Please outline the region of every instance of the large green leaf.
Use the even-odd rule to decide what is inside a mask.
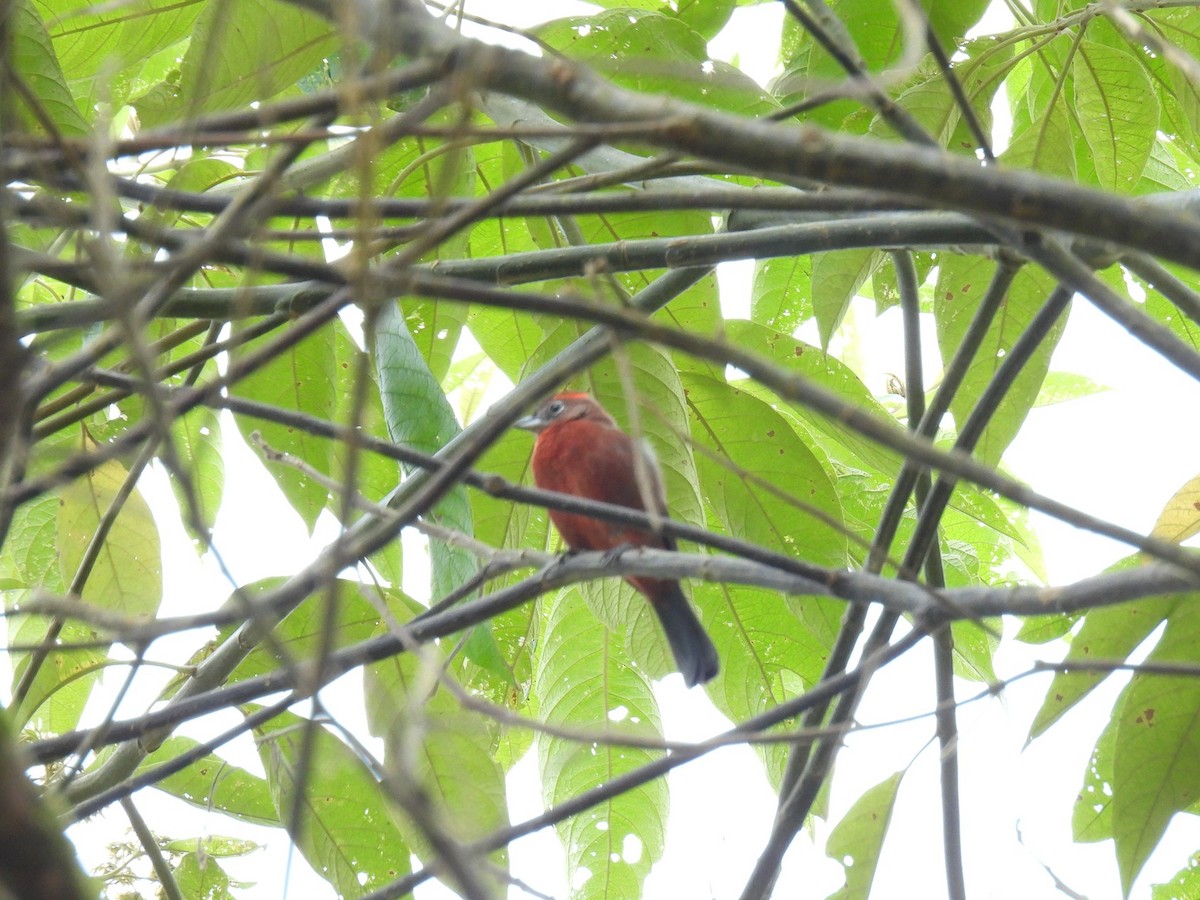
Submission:
[[[843,532],[841,507],[833,482],[820,461],[783,416],[748,392],[704,376],[690,375],[684,380],[689,406],[695,419],[692,438],[709,452],[697,454],[697,467],[704,497],[723,529],[739,538],[816,564],[837,567],[847,564],[847,541]],[[831,643],[839,625],[843,606],[835,601],[813,597],[798,605],[803,624],[824,644]]]
[[[815,346],[796,339],[789,334],[748,322],[730,321],[727,326],[728,337],[742,347],[764,356],[772,362],[836,394],[849,405],[871,413],[881,420],[893,421],[891,414],[883,407],[854,371],[842,361]],[[893,479],[903,462],[899,455],[862,437],[835,419],[797,405],[785,411],[802,423],[805,431],[816,439],[835,464],[856,469],[865,467]],[[772,395],[746,378],[736,383],[739,388],[756,394],[767,402],[773,402]]]
[[[693,438],[717,457],[704,454],[698,458],[704,495],[731,534],[822,565],[839,565],[845,562],[846,540],[840,529],[840,505],[831,480],[816,455],[801,440],[785,419],[756,397],[729,384],[694,375],[684,380],[689,407],[695,419]]]
[[[330,329],[323,329],[310,335],[237,382],[232,390],[234,394],[284,409],[302,412],[323,420],[332,419],[335,406],[336,361],[334,332]],[[297,457],[324,476],[331,471],[329,440],[286,425],[238,416],[235,420],[244,437],[250,440],[254,432],[258,432],[270,447]],[[295,510],[311,529],[327,503],[328,492],[326,487],[295,468],[287,465],[272,464],[267,469]],[[253,352],[259,344],[252,343],[234,352],[234,358],[239,359]]]
[[[1050,295],[1054,282],[1044,271],[1027,266],[1018,273],[985,336],[951,404],[956,424],[960,430],[1016,342]],[[947,254],[942,256],[934,306],[939,346],[943,360],[948,364],[956,352],[995,271],[996,264],[985,258]],[[1055,346],[1065,326],[1064,314],[1042,339],[992,415],[976,446],[976,455],[983,461],[996,463],[1019,430],[1037,399]]]
[[[1055,93],[1056,84],[1048,79],[1040,69],[1035,69],[1035,75],[1025,96],[1017,104],[1013,119],[1012,135],[1008,147],[1000,156],[1000,161],[1007,166],[1032,169],[1073,179],[1076,173],[1076,154],[1069,150],[1073,145],[1068,104],[1061,93]]]
[[[678,18],[653,12],[624,8],[604,11],[590,16],[560,19],[542,25],[535,31],[541,39],[570,57],[586,62],[620,85],[645,93],[665,93],[713,107],[751,115],[768,113],[776,107],[768,95],[754,81],[729,64],[709,57],[704,39]]]
[[[190,478],[192,490],[190,496],[197,504],[193,514],[207,529],[211,529],[223,497],[225,478],[225,469],[220,418],[216,411],[201,407],[173,420],[171,432],[176,451]],[[207,549],[206,534],[193,529],[193,516],[185,514],[182,522],[191,534],[197,551]],[[171,478],[171,484],[181,508],[190,499],[177,478]]]
[[[1095,842],[1112,838],[1113,760],[1118,722],[1114,717],[1108,723],[1097,738],[1093,751],[1084,772],[1083,784],[1077,796],[1072,817],[1072,831],[1075,839],[1082,842]]]
[[[647,680],[613,653],[615,637],[591,613],[574,590],[565,590],[547,603],[544,635],[535,676],[541,713],[546,723],[563,728],[627,731],[642,738],[660,736],[659,712]],[[667,786],[660,778],[623,793],[557,825],[566,852],[571,898],[637,897],[652,864],[663,855],[668,807]],[[646,763],[659,755],[651,751],[539,734],[536,742],[544,800],[551,807]]]
[[[157,54],[189,38],[205,3],[200,0],[135,0],[94,10],[102,5],[84,3],[80,0],[34,0],[47,20],[53,22],[50,31],[57,53],[73,89],[87,110],[102,101],[118,108],[138,92],[145,63]]]
[[[1112,825],[1123,890],[1127,896],[1138,873],[1159,842],[1172,816],[1200,800],[1200,681],[1189,677],[1136,673],[1113,714],[1117,724],[1113,757]],[[1193,666],[1200,660],[1200,617],[1192,604],[1176,607],[1159,642],[1148,657],[1148,662],[1160,664],[1176,663]]]
[[[427,797],[436,820],[456,839],[464,842],[478,839],[508,824],[505,773],[495,757],[498,734],[493,722],[481,713],[464,710],[458,700],[436,681],[437,672],[446,664],[442,656],[430,647],[422,651],[398,655],[368,667],[365,683],[368,714],[372,732],[386,739],[388,768],[400,779],[413,779]],[[423,858],[433,853],[421,828],[402,815],[397,821],[406,842]],[[493,861],[503,866],[507,854],[494,854]]]
[[[1089,147],[1101,188],[1129,194],[1141,177],[1155,142],[1159,116],[1159,106],[1148,76],[1139,61],[1126,48],[1115,48],[1084,40],[1074,61],[1075,99],[1078,122]]]
[[[380,311],[375,325],[374,350],[377,375],[388,434],[394,442],[433,454],[462,430],[444,393],[414,341],[405,321],[394,304],[388,302]],[[436,540],[430,542],[432,596],[436,599],[444,597],[471,577],[477,568],[474,558],[465,551]],[[465,488],[460,485],[446,493],[426,516],[433,521],[469,537],[473,535],[471,512]],[[473,629],[467,648],[468,657],[504,681],[509,678],[507,667],[487,627]]]
[[[39,112],[47,117],[46,123],[22,102],[17,107],[23,127],[43,133],[47,124],[67,136],[82,136],[88,134],[89,126],[67,84],[63,68],[43,21],[31,0],[14,0],[6,6],[6,27],[11,44],[6,50],[9,63],[37,104]],[[15,93],[10,102],[16,101]]]
[[[274,0],[238,0],[235,16],[227,3],[205,3],[192,26],[191,40],[179,66],[179,79],[141,98],[136,105],[143,125],[150,127],[177,122],[181,114],[193,116],[213,111],[242,108],[253,102],[269,100],[321,65],[324,59],[335,52],[340,43],[328,20],[313,15],[295,5]]]
[[[817,321],[822,346],[827,348],[833,335],[840,326],[854,296],[880,262],[881,252],[874,249],[850,249],[817,254],[813,259],[812,282],[813,306]]]
[[[901,781],[904,773],[896,772],[865,792],[831,831],[826,844],[826,855],[844,865],[846,881],[842,888],[830,896],[830,900],[852,900],[869,895]]]
[[[210,752],[188,767],[156,782],[155,787],[201,809],[218,811],[242,820],[256,824],[274,826],[280,823],[268,785],[262,778]],[[155,768],[195,748],[199,742],[187,737],[174,736],[168,738],[156,751],[145,758],[139,767],[138,774]]]
[[[1157,93],[1162,99],[1165,115],[1179,114],[1171,121],[1170,134],[1187,147],[1193,157],[1200,151],[1200,86],[1185,67],[1188,60],[1195,60],[1200,53],[1200,22],[1194,8],[1156,10],[1152,20],[1164,39],[1176,48],[1176,52],[1164,59],[1157,55],[1147,63],[1165,81]]]
[[[66,583],[60,570],[56,547],[57,519],[59,507],[58,497],[46,495],[16,508],[0,556],[0,572],[22,587],[39,586],[46,590],[61,591]]]
[[[756,260],[751,291],[751,321],[784,334],[790,334],[813,314],[812,285],[813,256],[807,256]]]
[[[878,73],[893,65],[905,54],[923,55],[924,47],[909,47],[896,7],[871,0],[842,0],[836,4],[836,17],[824,18],[818,13],[815,17],[844,51],[867,72]],[[811,92],[813,84],[840,83],[850,74],[799,24],[788,18],[785,22],[785,34],[782,51],[786,75],[777,82],[777,92],[785,94],[780,99],[786,102]],[[922,4],[930,23],[948,56],[952,56],[967,29],[978,20],[988,5],[986,0],[940,1]],[[858,100],[829,103],[805,113],[805,118],[839,130],[865,131],[871,119]]]
[[[97,554],[81,594],[85,602],[128,617],[152,616],[162,601],[162,563],[158,530],[148,505],[135,487],[120,506]],[[112,512],[129,473],[117,461],[107,461],[60,490],[57,529],[57,544],[62,581],[71,584],[102,522]]]
[[[279,821],[289,822],[298,809],[299,833],[291,836],[313,869],[323,875],[342,897],[358,897],[380,888],[410,871],[409,847],[394,822],[378,782],[355,753],[327,729],[286,712],[254,731]],[[305,728],[312,728],[312,754],[303,773],[299,768]]]
[[[1169,882],[1151,885],[1151,900],[1185,900],[1192,897],[1200,896],[1200,854],[1193,853],[1183,868],[1177,872]]]
[[[58,633],[58,641],[67,646],[78,645],[81,649],[52,649],[29,683],[23,702],[12,711],[14,725],[41,734],[61,734],[78,727],[84,708],[109,661],[104,650],[95,646],[101,637],[95,628],[72,621],[65,621]],[[26,617],[13,631],[11,644],[21,646],[39,646],[45,643],[52,621],[41,617]],[[23,682],[31,662],[31,653],[14,653],[13,680],[14,688]]]
[[[266,674],[293,665],[314,664],[321,650],[335,650],[366,640],[374,633],[379,621],[379,611],[362,594],[362,590],[374,590],[349,581],[337,580],[325,589],[312,595],[294,609],[273,628],[271,640],[259,643],[242,661],[230,676],[230,680],[235,681]],[[284,581],[280,578],[269,578],[241,587],[238,597],[231,597],[225,604],[227,609],[240,610],[244,601],[252,601],[258,596],[278,588]],[[226,637],[236,630],[236,625],[227,626],[222,636]]]
[[[742,721],[764,712],[797,695],[818,681],[829,653],[829,619],[817,618],[820,638],[805,623],[827,612],[815,597],[792,597],[761,588],[694,581],[689,588],[703,623],[718,650],[721,667],[718,676],[705,687],[711,701],[732,721]],[[778,787],[791,749],[790,744],[770,743],[754,746],[762,761],[772,786]],[[644,602],[640,602],[639,616],[651,616]],[[630,630],[635,637],[640,620],[635,618]]]
[[[234,895],[230,891],[230,879],[213,854],[206,849],[202,852],[191,852],[185,853],[171,872],[180,895],[195,900],[233,900]]]
[[[336,382],[337,422],[344,424],[354,423],[363,433],[384,440],[388,437],[380,392],[375,377],[377,373],[368,352],[360,348],[339,318],[335,326]],[[358,492],[371,502],[381,502],[399,483],[399,468],[395,460],[382,454],[351,447],[348,442],[338,441],[333,445],[332,454],[333,474],[338,483],[346,483],[353,453],[355,478],[354,483]],[[389,542],[370,557],[371,564],[388,584],[396,586],[402,583],[403,555],[401,541]],[[367,379],[361,408],[355,408],[359,378]],[[340,503],[335,503],[333,508],[341,515]],[[357,516],[359,511],[353,510],[351,517]]]
[[[1176,609],[1184,598],[1177,594],[1161,597],[1151,597],[1139,601],[1094,609],[1088,612],[1072,640],[1066,659],[1123,660]],[[1067,672],[1056,673],[1030,728],[1030,738],[1040,735],[1107,677],[1105,672]],[[1117,572],[1135,568],[1141,561],[1139,555],[1126,558],[1106,571]]]

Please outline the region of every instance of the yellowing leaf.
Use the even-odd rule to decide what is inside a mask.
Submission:
[[[159,535],[148,505],[135,487],[124,501],[103,540],[81,592],[83,599],[90,604],[130,616],[155,614],[162,599],[162,566]],[[71,584],[101,523],[108,514],[129,473],[117,461],[107,461],[61,490],[57,522],[57,544],[60,570],[65,584]]]
[[[1153,537],[1177,543],[1181,543],[1200,532],[1200,475],[1197,475],[1184,484],[1172,497],[1161,512],[1152,532]]]

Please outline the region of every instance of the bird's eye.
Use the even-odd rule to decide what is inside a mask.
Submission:
[[[566,406],[564,402],[560,400],[555,400],[548,405],[546,410],[548,418],[555,418],[563,412]]]

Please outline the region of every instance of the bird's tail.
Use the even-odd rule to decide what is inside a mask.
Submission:
[[[661,622],[678,668],[688,687],[707,682],[718,673],[719,661],[716,649],[678,583],[673,581],[656,581],[647,593],[653,608]]]

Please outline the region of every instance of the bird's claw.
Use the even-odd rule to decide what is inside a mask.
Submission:
[[[624,553],[630,550],[636,549],[635,545],[627,541],[608,549],[604,554],[601,560],[601,567],[607,567],[613,563],[617,562]]]

